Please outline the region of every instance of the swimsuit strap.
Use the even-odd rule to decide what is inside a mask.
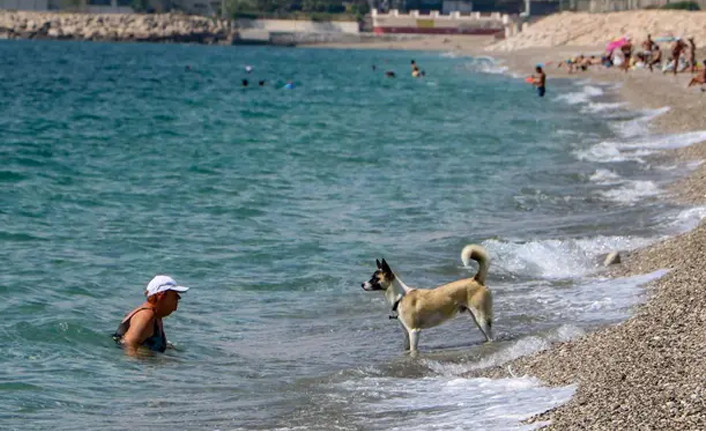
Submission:
[[[114,340],[117,342],[121,340],[123,335],[126,333],[130,326],[130,321],[132,317],[140,311],[145,310],[150,310],[155,311],[153,307],[141,307],[134,310],[127,315],[121,322],[117,330],[113,335]]]
[[[152,310],[154,313],[155,311],[154,307],[141,307],[139,308],[134,310],[125,317],[122,322],[126,322],[130,320],[137,312],[144,310]]]

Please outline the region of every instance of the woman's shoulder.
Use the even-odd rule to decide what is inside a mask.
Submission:
[[[128,320],[132,320],[139,316],[141,320],[142,319],[148,318],[150,319],[155,317],[156,313],[153,307],[149,306],[143,304],[143,305],[137,307],[128,313],[123,320],[123,322]]]

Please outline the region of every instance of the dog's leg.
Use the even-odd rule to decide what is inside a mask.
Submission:
[[[404,332],[404,349],[405,351],[409,351],[410,349],[410,337],[408,331],[403,326]]]
[[[410,343],[410,352],[412,356],[416,356],[418,352],[417,346],[418,347],[419,336],[420,330],[418,329],[413,329],[408,331],[408,336]]]
[[[492,336],[491,325],[490,321],[487,320],[484,315],[480,315],[476,310],[469,308],[468,310],[475,323],[479,329],[485,337],[487,342],[492,341]]]

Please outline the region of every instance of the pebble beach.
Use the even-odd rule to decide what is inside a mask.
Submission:
[[[666,268],[670,271],[662,278],[648,286],[648,301],[625,323],[603,329],[574,341],[558,344],[548,350],[487,372],[485,376],[533,375],[552,385],[578,384],[577,392],[570,402],[541,416],[543,420],[551,420],[552,424],[546,429],[565,430],[594,429],[606,430],[623,429],[672,429],[697,430],[706,427],[706,373],[705,362],[706,298],[704,294],[706,247],[706,227],[703,223],[694,230],[643,249],[622,255],[622,263],[608,269],[611,275],[635,275]],[[672,133],[706,129],[706,98],[699,90],[686,88],[689,76],[674,76],[638,70],[627,74],[614,70],[609,73],[584,74],[579,76],[622,83],[619,93],[621,98],[636,108],[670,107],[668,112],[656,118],[652,126],[655,130]],[[675,199],[698,206],[706,203],[706,167],[702,164],[687,177],[673,184],[666,199]],[[680,149],[668,151],[658,156],[680,160],[698,161],[706,159],[706,142]]]

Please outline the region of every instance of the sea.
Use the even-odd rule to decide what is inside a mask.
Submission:
[[[665,199],[666,186],[698,166],[659,158],[660,151],[706,140],[706,131],[669,135],[653,133],[647,124],[668,109],[630,110],[615,97],[617,85],[549,78],[547,96],[539,99],[531,86],[490,57],[466,57],[440,52],[41,41],[0,41],[0,427],[4,430],[115,430],[156,428],[182,430],[531,430],[539,425],[524,420],[570,400],[577,387],[548,387],[530,375],[497,380],[469,377],[470,373],[496,366],[625,319],[646,296],[643,285],[662,276],[665,271],[618,279],[606,277],[601,261],[609,251],[628,251],[691,229],[706,215],[706,208],[682,206]],[[461,265],[460,250],[468,243],[482,244],[492,257],[487,283],[494,296],[496,341],[488,344],[467,314],[421,334],[418,357],[404,353],[402,331],[381,294],[360,289],[382,257],[410,287],[429,288],[475,274],[476,268]],[[146,283],[156,274],[167,274],[190,288],[164,326],[173,350],[141,358],[128,357],[110,338],[125,313],[143,302]],[[426,74],[417,80],[410,76],[412,58]]]

